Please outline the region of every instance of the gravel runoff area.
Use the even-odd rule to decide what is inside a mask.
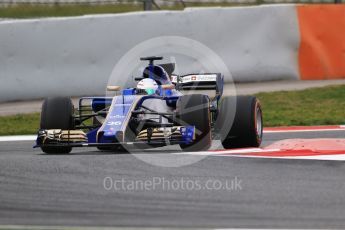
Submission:
[[[235,84],[237,94],[243,95],[247,95],[262,92],[270,92],[286,90],[292,91],[293,90],[302,90],[310,88],[320,87],[332,85],[345,85],[345,79],[340,80],[324,80],[306,81],[290,80],[286,80],[263,82],[241,83]],[[40,100],[21,101],[0,103],[0,116],[12,115],[17,114],[25,114],[37,112],[40,112],[43,99],[38,99]],[[231,89],[230,84],[226,84],[224,90],[224,94],[234,93],[230,89]],[[77,105],[78,99],[77,97],[73,99],[74,104]]]

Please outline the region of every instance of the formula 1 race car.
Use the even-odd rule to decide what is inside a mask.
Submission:
[[[258,147],[261,143],[263,126],[261,109],[259,101],[253,96],[222,97],[224,81],[223,77],[220,73],[197,74],[191,74],[179,76],[173,74],[174,68],[174,63],[160,64],[154,64],[154,60],[162,60],[162,57],[144,57],[141,61],[149,61],[148,65],[144,70],[141,77],[133,79],[138,82],[136,87],[122,89],[118,86],[108,86],[107,90],[120,92],[112,97],[83,97],[79,99],[79,107],[75,110],[70,98],[66,97],[47,98],[42,106],[40,126],[35,147],[40,147],[44,153],[69,153],[73,147],[96,147],[100,150],[122,151],[134,148],[151,148],[177,144],[185,151],[203,151],[210,148],[212,139],[220,139],[224,148]],[[213,91],[215,96],[209,96],[205,93],[193,94],[187,94],[196,90]]]

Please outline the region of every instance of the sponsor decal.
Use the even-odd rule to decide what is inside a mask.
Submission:
[[[196,79],[198,81],[216,81],[216,75],[214,74],[210,75],[198,75]]]
[[[182,83],[186,83],[195,81],[199,82],[200,81],[212,81],[212,82],[216,81],[217,77],[217,75],[215,74],[201,74],[199,75],[186,75],[180,78],[180,82]],[[172,77],[172,81],[173,83],[177,83],[177,76],[173,75]]]
[[[122,119],[126,117],[123,115],[117,115],[119,114],[111,116],[111,118],[118,119]]]
[[[106,123],[108,124],[106,125],[111,126],[119,126],[123,123],[120,121],[110,121]]]
[[[182,83],[186,83],[194,81],[200,82],[201,81],[212,81],[212,82],[216,81],[217,75],[215,74],[207,74],[203,75],[196,75],[184,76],[181,81]]]

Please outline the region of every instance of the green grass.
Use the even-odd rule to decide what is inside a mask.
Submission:
[[[0,8],[0,17],[5,18],[29,18],[52,17],[77,16],[91,14],[119,13],[125,12],[138,11],[142,10],[142,5],[125,4],[121,4],[113,5],[115,4],[103,5],[91,5],[87,4],[73,5],[38,5],[22,4],[5,7]]]
[[[260,93],[256,95],[261,102],[263,110],[265,127],[301,125],[322,125],[345,124],[345,85],[343,86],[331,86],[300,91],[287,91],[268,93]],[[7,116],[0,117],[0,135],[36,134],[39,124],[39,113],[33,113],[35,114]]]
[[[0,7],[0,18],[30,18],[53,17],[79,16],[83,15],[96,14],[119,13],[138,11],[143,11],[143,4],[120,3],[114,4],[89,4],[85,3],[73,4],[57,4],[13,4],[7,7],[3,6]],[[225,7],[249,5],[255,5],[267,3],[261,0],[257,0],[252,3],[244,3],[217,2],[195,3],[186,3],[186,7],[213,7],[220,6]],[[175,4],[170,6],[159,6],[163,10],[183,10],[184,6],[180,3]],[[155,6],[152,10],[158,10]],[[274,4],[274,1],[270,2]],[[310,4],[313,1],[309,1]],[[298,0],[295,2],[299,2]]]
[[[0,116],[0,136],[5,135],[14,135],[31,134],[35,134],[37,131],[39,126],[40,114],[38,113],[34,113],[32,114],[28,114],[8,116]]]
[[[256,95],[259,99],[261,101],[264,115],[264,122],[266,127],[271,126],[281,126],[304,125],[320,125],[345,124],[345,86],[330,86],[328,87],[318,88],[299,91],[291,91],[267,93],[260,93]]]
[[[57,4],[49,5],[19,4],[6,7],[0,7],[0,18],[30,18],[51,17],[74,16],[93,14],[120,13],[126,12],[141,11],[143,10],[143,4],[128,4],[124,3],[122,4],[106,4],[102,5],[80,4],[61,5]],[[241,4],[227,3],[194,3],[192,4],[188,4],[187,7],[198,7],[221,6],[233,6]],[[176,4],[176,5],[160,7],[165,10],[183,10],[184,8],[182,4]]]

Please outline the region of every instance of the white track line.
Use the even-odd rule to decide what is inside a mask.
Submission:
[[[210,150],[210,152],[214,152],[218,154],[231,154],[248,153],[252,153],[269,152],[274,152],[281,151],[281,149],[271,149],[253,148],[245,148],[241,149],[236,149],[230,150],[232,149],[218,150]]]
[[[200,156],[204,155],[207,156],[226,157],[247,158],[271,159],[285,159],[289,160],[293,159],[298,160],[312,160],[333,161],[345,161],[345,151],[344,154],[324,155],[303,156],[267,156],[249,155],[233,154],[235,155],[228,154],[230,155],[224,155],[223,153],[210,151],[211,152],[189,152],[173,153],[171,154],[182,155],[189,155]],[[265,152],[271,152],[269,151],[265,150],[267,151]],[[258,152],[260,151],[255,151]]]
[[[181,155],[196,155],[200,156],[205,155],[211,155],[209,156],[216,155],[232,154],[251,153],[270,152],[282,151],[279,149],[270,149],[252,148],[247,148],[243,149],[225,150],[214,150],[195,152],[177,152],[172,154]]]
[[[32,141],[36,140],[37,136],[35,135],[21,135],[19,136],[0,136],[0,142],[4,142],[19,141]]]
[[[292,160],[290,159],[299,160],[310,160],[329,161],[345,161],[345,151],[344,154],[324,155],[303,156],[291,156],[287,157],[277,156],[265,156],[245,155],[217,155],[215,156],[228,157],[247,158],[252,158],[271,159],[283,159]]]
[[[99,227],[79,226],[53,226],[35,225],[0,225],[0,230],[6,229],[7,230],[34,230],[32,229],[39,230],[120,230],[125,229],[132,230],[141,229],[143,228],[127,227]],[[169,230],[169,228],[148,228],[144,228],[147,229],[159,230],[164,229]],[[174,229],[172,228],[170,228],[170,229]]]
[[[172,153],[175,154],[181,154],[194,155],[198,156],[203,155],[215,156],[226,157],[248,158],[255,158],[276,159],[294,159],[313,160],[317,160],[338,161],[345,161],[345,151],[344,149],[344,154],[321,155],[303,156],[273,156],[251,155],[247,155],[251,153],[269,152],[273,152],[282,151],[279,149],[272,149],[250,148],[246,148],[248,149],[228,150],[217,151],[199,152],[190,152]],[[240,153],[248,153],[245,155]]]
[[[341,128],[339,128],[327,129],[328,128],[322,129],[312,129],[296,130],[263,130],[263,133],[289,133],[306,132],[316,132],[333,131],[345,131],[345,127]]]

